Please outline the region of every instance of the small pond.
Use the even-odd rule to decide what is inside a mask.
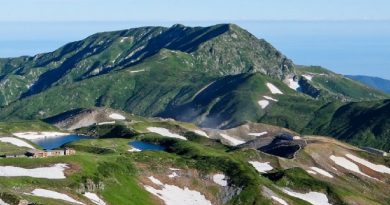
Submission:
[[[74,134],[70,135],[54,137],[49,137],[32,140],[31,141],[36,144],[43,148],[43,149],[50,150],[58,148],[63,145],[72,142],[77,141],[83,139],[94,139],[94,138],[87,136],[81,135],[77,135]]]
[[[150,143],[139,141],[131,141],[133,142],[129,142],[129,146],[130,145],[133,147],[142,151],[148,150],[157,151],[164,151],[166,148],[162,146]]]

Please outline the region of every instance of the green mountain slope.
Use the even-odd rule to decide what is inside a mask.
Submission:
[[[14,137],[12,133],[27,132],[40,132],[61,131],[83,134],[93,135],[95,137],[71,142],[64,146],[77,150],[75,155],[41,158],[5,158],[0,160],[0,169],[19,166],[21,169],[46,168],[59,164],[65,164],[64,171],[57,171],[50,176],[64,172],[64,178],[54,179],[38,178],[34,173],[30,176],[0,176],[0,199],[9,204],[19,204],[20,200],[25,203],[54,205],[61,204],[71,204],[63,200],[29,195],[35,189],[44,189],[64,194],[84,204],[95,204],[83,194],[87,192],[94,193],[107,204],[163,204],[170,199],[177,199],[186,204],[184,200],[192,199],[194,194],[201,195],[212,204],[235,204],[239,205],[254,204],[277,204],[280,199],[289,204],[296,205],[306,205],[311,203],[288,193],[303,193],[316,192],[326,199],[321,203],[340,204],[389,204],[390,173],[378,171],[378,166],[366,166],[356,161],[350,162],[358,167],[359,173],[331,159],[335,156],[342,158],[352,155],[368,162],[380,165],[385,170],[390,166],[388,158],[370,154],[350,145],[345,144],[334,139],[317,136],[300,136],[288,141],[305,141],[291,160],[265,153],[255,148],[247,148],[248,143],[266,138],[276,139],[279,133],[295,133],[290,130],[264,124],[250,123],[228,130],[202,129],[192,124],[166,119],[141,117],[118,110],[102,108],[72,110],[46,120],[58,127],[37,121],[32,121],[0,123],[1,136]],[[133,140],[163,146],[165,151],[134,151]],[[224,144],[223,134],[245,141],[243,147]],[[187,140],[170,137],[149,128],[165,129]],[[106,123],[113,112],[124,117],[109,124]],[[12,148],[17,146],[0,141],[0,147]],[[267,130],[266,136],[254,136],[250,134]],[[226,183],[222,184],[215,176],[222,176]],[[154,190],[165,190],[160,194],[152,194]],[[264,171],[260,167],[271,167]],[[23,154],[23,147],[18,147]],[[257,162],[260,166],[254,166]]]
[[[373,88],[380,90],[389,94],[390,94],[390,80],[385,79],[377,77],[365,76],[359,75],[355,76],[353,75],[347,75],[346,77],[353,79]]]
[[[299,131],[307,131],[313,133],[334,133],[321,131],[332,121],[332,113],[341,106],[353,101],[379,100],[389,98],[388,95],[320,67],[296,66],[286,57],[264,40],[258,39],[248,32],[235,25],[222,24],[208,27],[188,27],[176,25],[169,28],[161,27],[145,27],[119,31],[99,33],[82,40],[68,44],[53,52],[41,54],[31,57],[0,59],[0,119],[7,120],[32,119],[42,119],[78,108],[101,107],[111,107],[144,116],[167,117],[194,123],[201,126],[216,128],[227,128],[239,125],[248,121],[269,123]],[[267,84],[271,84],[283,94],[273,93]],[[357,133],[351,133],[351,139]]]
[[[333,136],[341,140],[360,146],[369,146],[374,147],[388,151],[390,148],[390,118],[389,120],[390,112],[390,103],[389,99],[384,101],[379,101],[363,102],[351,103],[341,106],[336,106],[333,104],[326,106],[318,113],[321,118],[315,119],[306,127],[312,132],[325,135]]]

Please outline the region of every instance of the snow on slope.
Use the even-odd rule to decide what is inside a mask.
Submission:
[[[132,73],[144,72],[145,70],[146,69],[142,69],[140,70],[135,70],[129,71]]]
[[[17,138],[11,137],[2,137],[1,136],[0,141],[6,143],[10,143],[19,147],[25,147],[33,149],[36,149],[33,146],[24,141]]]
[[[292,89],[296,91],[298,91],[298,90],[300,87],[299,83],[296,81],[295,82],[293,78],[289,78],[288,81],[288,86]]]
[[[367,177],[372,178],[361,171],[357,165],[351,161],[343,157],[336,157],[338,156],[331,155],[330,158],[332,160],[338,165],[346,169],[351,171],[362,175]]]
[[[209,137],[206,132],[205,132],[201,130],[192,130],[193,132],[199,135],[203,136],[207,138],[209,138]]]
[[[182,204],[189,205],[211,205],[211,202],[205,198],[206,197],[199,192],[192,190],[191,190],[186,187],[183,189],[174,185],[164,184],[160,181],[152,176],[148,178],[156,185],[161,186],[157,189],[151,186],[146,185],[144,186],[146,190],[159,198],[164,201],[166,205],[184,205]]]
[[[125,120],[126,118],[122,115],[117,113],[113,113],[109,115],[109,118],[116,120]]]
[[[85,192],[87,193],[84,193],[84,196],[90,200],[92,202],[97,205],[106,205],[106,203],[94,193],[89,192]]]
[[[256,161],[249,161],[250,164],[260,173],[267,173],[265,172],[270,171],[274,168],[269,164],[271,162],[264,162],[264,163]]]
[[[276,102],[278,102],[278,100],[274,98],[267,96],[263,96],[265,99],[270,100]]]
[[[36,178],[57,179],[65,179],[64,170],[68,167],[67,164],[60,164],[60,163],[54,165],[50,167],[42,167],[30,169],[23,168],[19,167],[9,166],[0,166],[0,177],[14,177],[23,176]]]
[[[258,103],[262,109],[264,109],[269,105],[269,101],[267,100],[262,100],[258,101]]]
[[[174,133],[171,133],[168,129],[159,127],[148,127],[147,130],[151,132],[159,134],[166,137],[182,139],[183,140],[188,140],[185,137]]]
[[[286,188],[282,191],[289,195],[303,200],[308,202],[314,205],[331,205],[326,195],[322,193],[317,192],[301,193],[295,192]]]
[[[383,173],[390,174],[390,168],[387,167],[383,165],[374,164],[364,159],[358,157],[351,154],[346,154],[346,158],[347,157],[352,160],[369,168],[377,172]]]
[[[270,83],[266,83],[266,85],[269,89],[272,94],[283,94],[283,92],[282,92],[274,85]]]
[[[266,132],[254,133],[248,133],[249,136],[254,136],[258,137],[268,134],[268,132],[264,131]]]
[[[1,199],[0,200],[0,205],[10,205],[6,203]]]
[[[226,177],[224,174],[216,174],[214,175],[213,176],[213,181],[217,184],[221,186],[227,186],[227,182]]]
[[[311,75],[306,74],[302,75],[302,76],[309,81],[312,81],[312,78],[315,76]]]
[[[69,133],[53,132],[22,132],[18,133],[13,133],[14,136],[25,139],[30,140],[40,139],[45,138],[54,138],[56,137],[69,135]]]
[[[333,175],[332,175],[328,172],[320,168],[316,167],[310,167],[310,169],[311,169],[318,173],[322,175],[330,178],[334,178]]]
[[[83,203],[78,201],[68,196],[68,195],[53,191],[44,189],[34,189],[31,193],[32,195],[42,197],[48,198],[61,200],[77,204],[85,204]]]
[[[235,146],[245,143],[245,141],[234,138],[226,134],[222,134],[221,132],[220,136],[229,144],[233,146]]]

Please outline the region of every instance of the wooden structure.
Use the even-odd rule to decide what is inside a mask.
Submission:
[[[66,148],[59,150],[39,150],[35,149],[27,151],[25,155],[29,157],[38,158],[42,158],[56,156],[60,156],[73,155],[77,152],[74,149]]]

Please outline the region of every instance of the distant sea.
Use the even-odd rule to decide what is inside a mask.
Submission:
[[[285,21],[236,21],[235,23],[251,32],[259,38],[264,38],[290,58],[297,64],[310,65],[320,65],[342,74],[361,75],[370,75],[390,79],[390,21]],[[80,40],[95,32],[118,30],[149,25],[170,26],[175,23],[180,23],[191,26],[205,26],[223,22],[54,22],[0,22],[0,57],[12,57],[24,55],[34,55],[39,53],[52,51],[68,42]]]

